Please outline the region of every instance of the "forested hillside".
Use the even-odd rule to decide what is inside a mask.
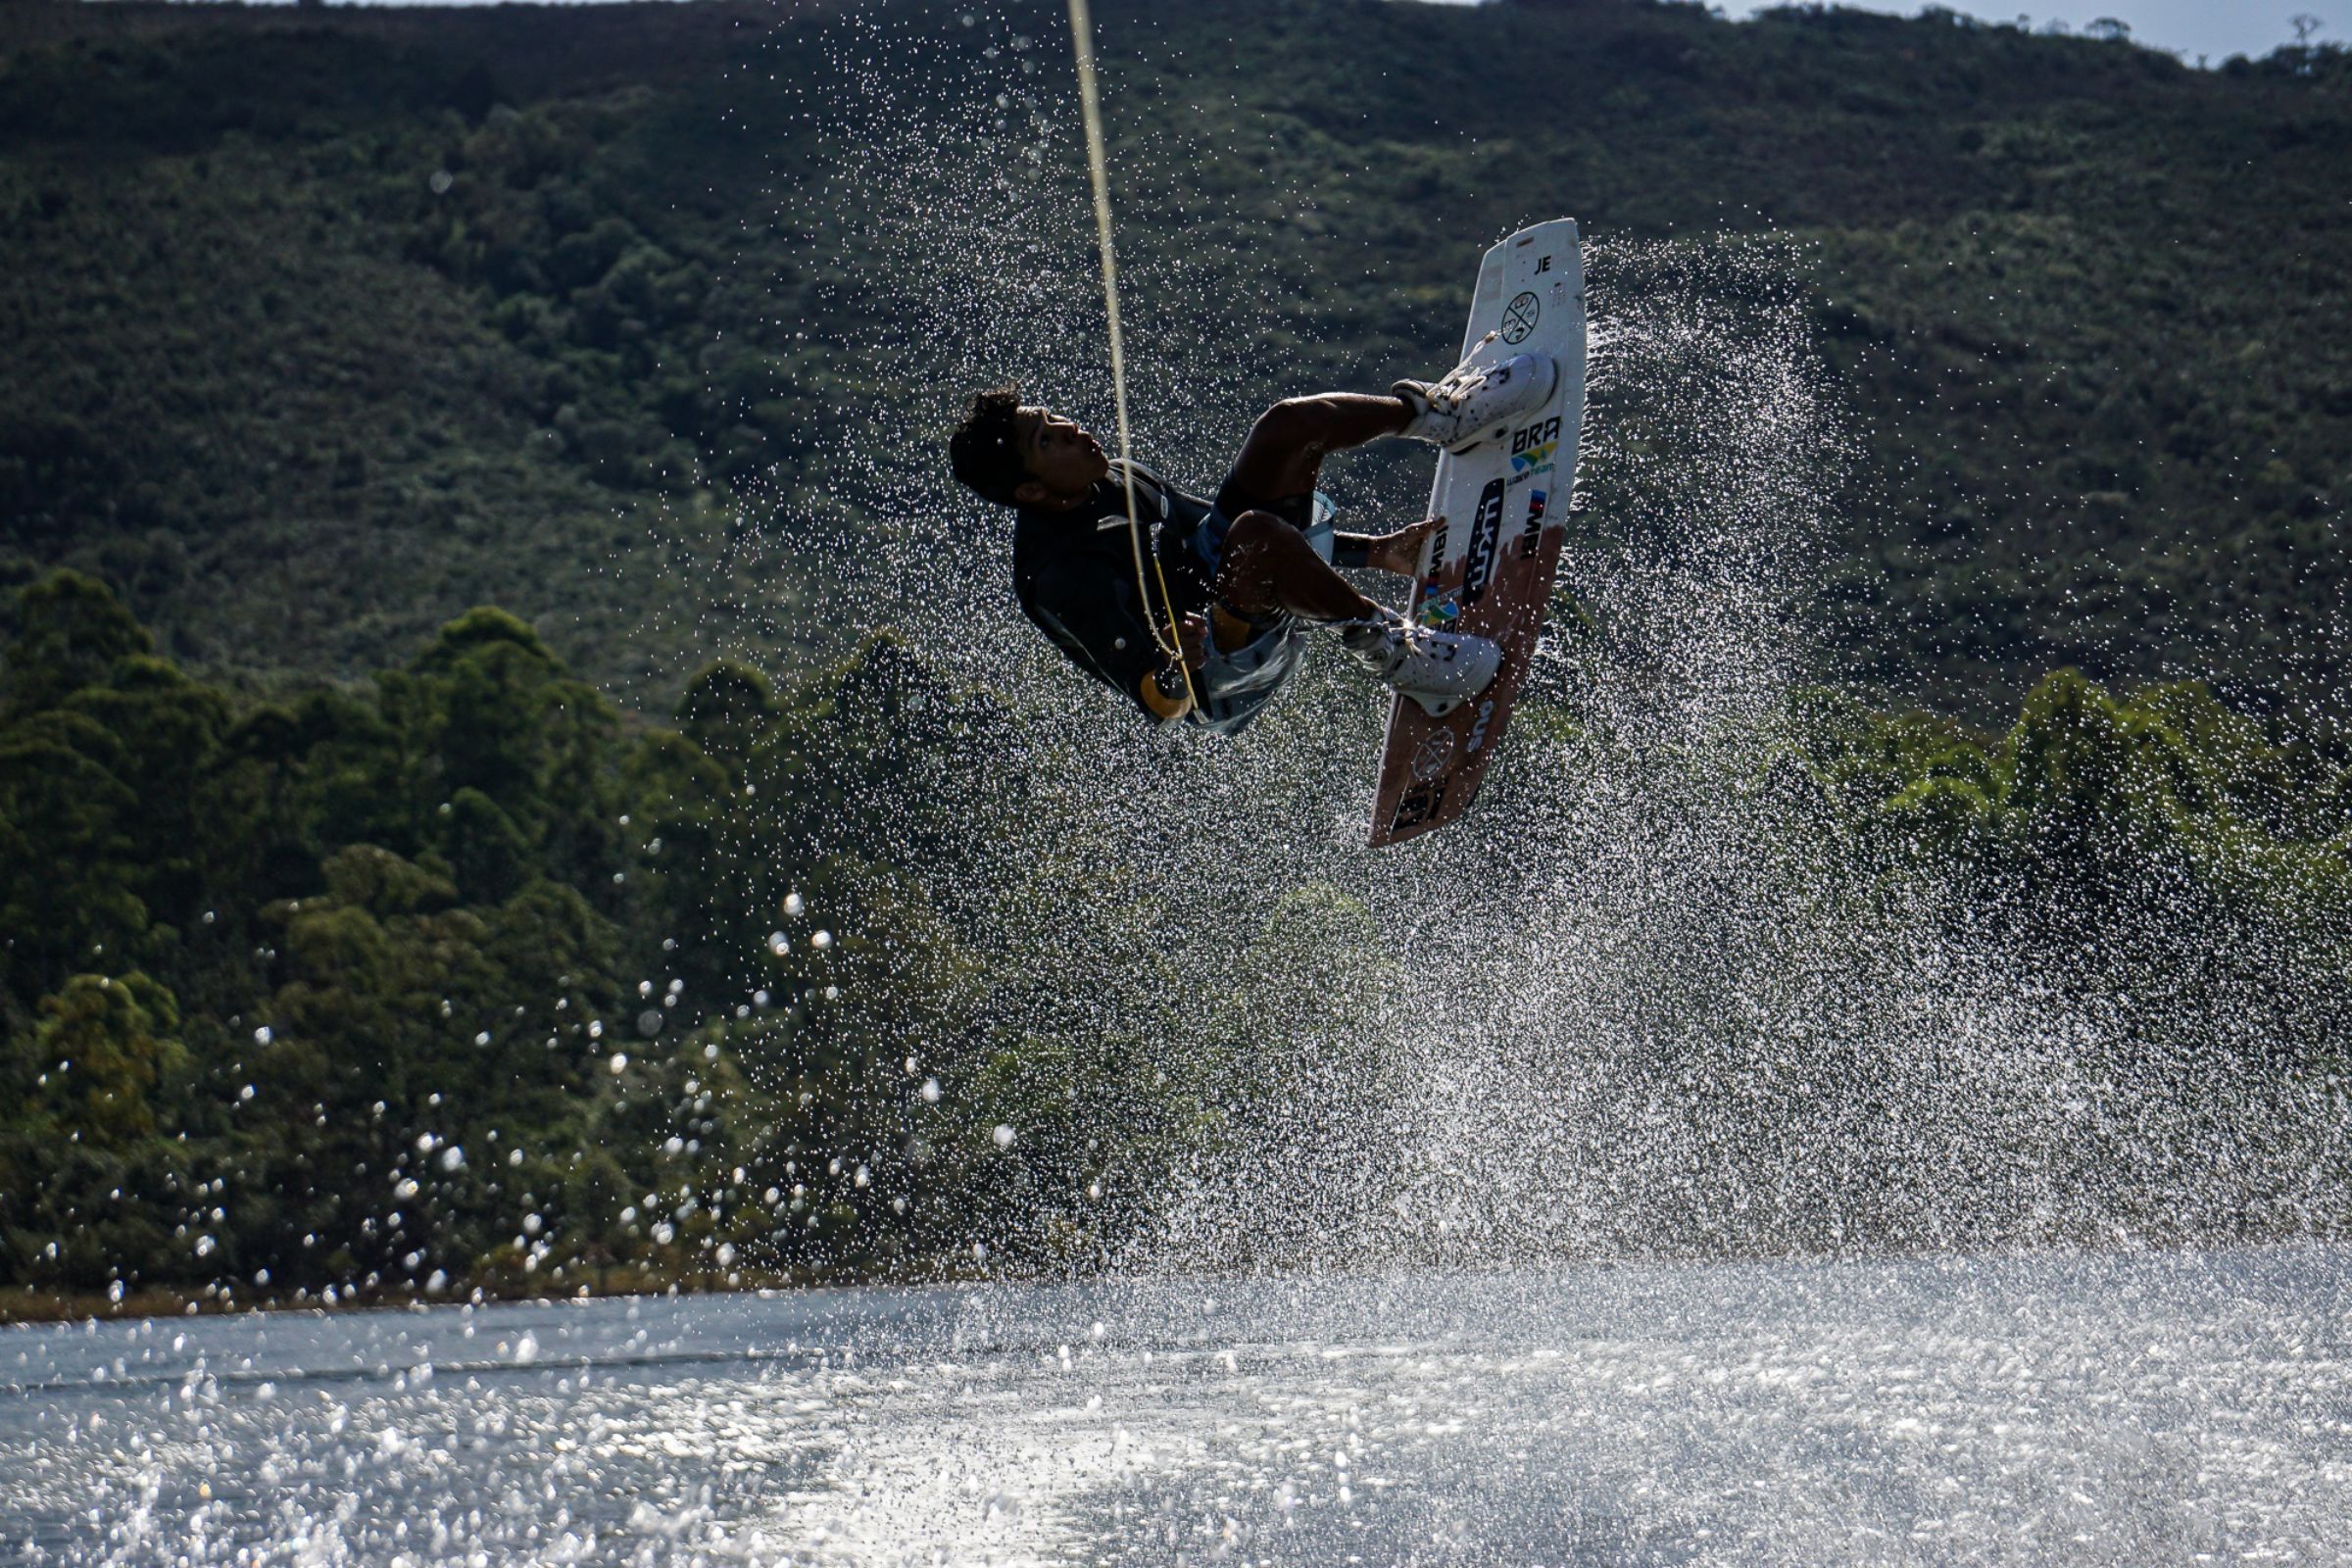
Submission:
[[[1065,120],[1056,6],[711,6],[288,12],[110,5],[104,24],[20,4],[0,85],[0,574],[72,563],[114,580],[174,651],[221,676],[358,673],[474,602],[531,614],[592,675],[691,668],[674,633],[639,632],[665,591],[651,563],[721,556],[747,501],[787,539],[842,503],[821,447],[840,422],[937,432],[960,387],[902,408],[864,354],[894,315],[893,291],[859,274],[876,214],[825,177],[876,103],[973,105],[930,170],[1013,163],[1024,119]],[[2347,555],[2339,523],[2352,423],[2344,355],[2352,291],[2352,67],[2333,49],[2294,49],[2203,72],[2127,42],[1795,7],[1736,26],[1690,6],[1593,0],[1457,8],[1354,0],[1105,8],[1101,16],[1125,240],[1139,271],[1178,251],[1214,297],[1271,308],[1199,328],[1236,404],[1324,381],[1421,368],[1449,342],[1466,259],[1515,222],[1569,210],[1596,239],[1781,233],[1801,239],[1819,334],[1866,438],[1839,514],[1844,563],[1807,612],[1824,628],[1824,674],[1991,715],[2045,670],[2073,663],[2101,678],[2213,676],[2245,702],[2307,703],[2340,684]],[[792,581],[734,585],[775,641],[797,636]],[[903,181],[867,202],[968,199]],[[1085,267],[1078,226],[1040,266]],[[1048,176],[1076,180],[1062,135]]]

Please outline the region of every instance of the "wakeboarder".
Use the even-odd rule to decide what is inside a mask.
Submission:
[[[948,443],[955,477],[987,501],[1016,510],[1011,575],[1022,612],[1083,672],[1125,696],[1155,727],[1189,725],[1226,736],[1244,729],[1296,671],[1312,629],[1326,630],[1377,679],[1437,717],[1493,682],[1502,654],[1492,639],[1419,624],[1360,593],[1334,566],[1365,567],[1414,577],[1424,541],[1446,523],[1440,516],[1378,536],[1335,533],[1315,489],[1325,456],[1392,436],[1428,442],[1459,456],[1503,436],[1512,420],[1551,399],[1558,368],[1546,355],[1468,361],[1435,383],[1396,381],[1387,397],[1340,392],[1282,400],[1259,416],[1212,500],[1184,492],[1143,465],[1115,463],[1085,427],[1004,387],[978,394]]]

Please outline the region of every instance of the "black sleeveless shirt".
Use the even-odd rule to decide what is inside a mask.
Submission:
[[[1098,482],[1081,505],[1061,513],[1024,507],[1017,512],[1013,543],[1013,588],[1022,611],[1079,668],[1122,693],[1147,718],[1159,722],[1141,697],[1143,683],[1166,662],[1152,635],[1170,636],[1152,558],[1157,555],[1177,617],[1207,612],[1212,590],[1205,566],[1190,546],[1192,536],[1214,512],[1209,503],[1179,491],[1138,464],[1137,514],[1144,531],[1144,585],[1152,595],[1148,602],[1140,595],[1124,487],[1115,462],[1111,473]]]

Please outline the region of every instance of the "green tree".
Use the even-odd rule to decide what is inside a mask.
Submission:
[[[80,974],[40,1004],[40,1021],[27,1041],[20,1043],[11,1076],[21,1088],[27,1077],[55,1134],[101,1150],[123,1150],[156,1133],[158,1121],[154,1099],[160,1086],[184,1067],[184,1052],[173,1036],[180,1022],[172,994],[144,974],[133,970],[122,977]]]
[[[78,973],[39,1005],[39,1023],[28,1033],[0,1038],[0,1095],[9,1108],[0,1114],[0,1268],[9,1278],[89,1288],[166,1270],[173,1199],[184,1152],[157,1134],[177,1121],[187,1056],[177,1040],[178,1010],[170,991],[135,970],[120,977]]]
[[[0,715],[26,713],[54,706],[75,691],[104,683],[118,662],[152,652],[152,638],[100,580],[77,571],[62,570],[49,573],[22,591],[18,600],[18,633],[6,650],[4,671],[0,671]]]

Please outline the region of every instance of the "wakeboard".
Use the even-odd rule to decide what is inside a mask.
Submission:
[[[1446,519],[1425,544],[1409,613],[1424,625],[1493,638],[1503,650],[1498,673],[1484,691],[1437,718],[1406,698],[1393,700],[1369,840],[1375,848],[1428,832],[1463,814],[1475,800],[1535,655],[1563,540],[1585,402],[1586,315],[1578,230],[1564,218],[1520,230],[1486,252],[1478,278],[1461,357],[1490,361],[1535,351],[1552,356],[1560,369],[1551,399],[1543,409],[1517,417],[1466,454],[1440,453],[1429,514]]]

